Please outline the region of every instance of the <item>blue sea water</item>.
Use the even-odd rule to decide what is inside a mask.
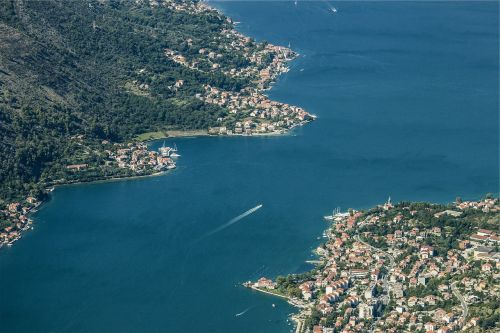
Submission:
[[[457,196],[475,199],[488,192],[498,193],[499,176],[498,151],[499,121],[498,2],[336,2],[337,14],[329,11],[330,2],[237,2],[215,2],[216,6],[240,23],[239,30],[256,38],[291,47],[302,54],[269,93],[272,98],[301,106],[318,116],[318,120],[283,137],[189,138],[174,140],[182,153],[177,169],[161,177],[61,187],[35,216],[35,228],[14,246],[0,251],[0,332],[289,332],[287,316],[295,310],[282,300],[245,289],[239,283],[254,278],[304,271],[325,225],[321,218],[335,207],[364,209],[387,199],[450,202]],[[259,203],[264,207],[220,232],[202,237]]]

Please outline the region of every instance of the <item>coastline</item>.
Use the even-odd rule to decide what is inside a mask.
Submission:
[[[311,120],[307,120],[296,124],[285,130],[271,132],[267,132],[263,133],[256,132],[249,134],[242,133],[240,134],[235,133],[229,134],[211,134],[206,130],[189,130],[181,131],[183,130],[173,131],[166,131],[167,135],[159,136],[141,141],[141,142],[146,143],[150,143],[155,141],[171,139],[180,138],[187,138],[210,137],[266,137],[285,136],[291,134],[295,129],[305,125],[311,122]],[[317,119],[315,115],[313,119]]]
[[[14,239],[8,242],[0,242],[0,251],[4,245],[9,247],[22,238],[24,233],[30,230],[34,230],[34,219],[33,215],[39,211],[42,207],[45,204],[51,200],[50,195],[56,188],[60,187],[73,186],[77,186],[85,184],[102,183],[112,182],[125,181],[149,177],[155,177],[164,175],[169,171],[167,170],[144,175],[137,175],[117,177],[118,176],[112,176],[108,178],[98,179],[86,181],[83,180],[58,184],[54,184],[46,188],[47,196],[45,200],[40,201],[32,208],[25,214],[28,218],[26,225],[21,229],[19,235]]]
[[[254,107],[264,106],[268,108],[272,105],[272,112],[282,117],[289,120],[271,123],[271,114],[261,114],[247,115],[240,119],[241,123],[236,121],[236,128],[217,127],[200,130],[163,130],[139,134],[132,140],[128,142],[128,146],[135,145],[143,145],[147,148],[147,144],[154,141],[178,138],[217,137],[271,137],[289,135],[295,128],[303,126],[316,119],[315,115],[310,114],[301,108],[284,103],[277,102],[270,99],[263,93],[272,89],[280,76],[287,73],[290,69],[287,64],[298,58],[298,53],[287,48],[267,43],[268,51],[279,56],[279,61],[268,64],[262,71],[268,71],[264,76],[259,76],[258,85],[253,88],[252,98],[256,99]],[[57,181],[43,184],[45,191],[44,197],[37,197],[35,207],[31,206],[23,216],[18,210],[7,210],[22,217],[33,214],[46,202],[50,199],[50,193],[57,186],[80,185],[78,184],[118,181],[162,175],[167,171],[154,172],[146,174],[99,176],[93,178]],[[28,229],[28,225],[33,229],[33,223],[32,219],[26,219],[26,226],[20,227],[18,223],[13,234],[4,234],[3,241],[0,237],[0,245],[5,244],[11,245],[22,237],[22,233]],[[66,166],[77,171],[88,168],[88,164],[75,164]],[[232,32],[236,38],[251,38],[237,31],[236,25],[233,25]],[[232,21],[219,9],[203,3],[210,10],[215,10],[223,16]],[[232,99],[247,100],[249,96],[237,95]],[[14,228],[19,221],[15,217],[12,221]],[[19,205],[21,201],[7,204],[8,208],[13,203]],[[256,69],[258,64],[251,64],[251,68]],[[77,141],[84,136],[76,136]],[[101,164],[92,167],[102,168]],[[108,152],[103,146],[101,150]],[[104,142],[109,146],[109,142],[105,140]]]
[[[368,210],[380,196],[448,203],[458,195],[471,199],[476,197],[475,192],[495,184],[487,184],[487,160],[482,158],[488,144],[484,142],[472,155],[467,145],[439,152],[421,141],[419,134],[410,140],[426,147],[420,152],[412,146],[404,147],[405,137],[396,132],[388,133],[383,122],[391,128],[399,117],[387,109],[387,119],[376,118],[377,126],[366,128],[370,122],[359,116],[371,111],[369,103],[350,103],[372,87],[363,85],[372,74],[359,74],[351,67],[336,78],[321,80],[323,67],[308,58],[304,60],[304,78],[299,74],[295,61],[285,83],[279,81],[269,97],[308,106],[323,119],[312,127],[284,133],[251,135],[270,137],[249,139],[215,139],[206,137],[251,136],[247,135],[211,135],[206,131],[186,131],[144,140],[150,150],[175,143],[181,148],[177,172],[113,177],[58,185],[39,209],[33,209],[34,232],[23,234],[23,242],[3,252],[6,282],[16,280],[18,286],[5,293],[4,312],[20,314],[6,317],[5,330],[21,327],[24,307],[36,316],[31,327],[41,330],[71,328],[91,330],[100,326],[98,319],[102,318],[119,329],[185,331],[221,330],[227,333],[240,331],[311,333],[306,315],[286,297],[260,288],[242,289],[237,283],[265,275],[275,280],[275,275],[312,269],[303,264],[310,255],[310,250],[327,240],[319,237],[331,224],[320,219],[337,206]],[[212,213],[223,222],[239,213],[238,208],[262,193],[259,188],[263,179],[268,190],[258,198],[272,210],[264,210],[214,238],[191,250],[189,242],[212,224],[191,222],[191,216],[201,216],[202,222],[211,222]],[[340,53],[320,58],[336,69],[343,65],[339,58],[344,55],[353,63],[366,62],[368,66],[377,66],[368,60],[379,59],[367,47],[365,60]],[[331,52],[363,39],[354,33],[345,39],[345,31],[339,27],[338,44],[324,42],[325,51]],[[104,294],[123,294],[121,305],[102,307],[98,296]],[[134,302],[155,295],[139,305],[140,319],[128,318],[119,310],[134,312]],[[460,282],[454,281],[448,293],[457,298],[466,295]],[[269,21],[285,12],[279,7],[262,14]],[[373,39],[377,49],[393,50],[376,35]],[[382,38],[400,50],[397,38],[389,38],[390,30]],[[291,39],[294,44],[304,43],[301,27],[297,26],[297,41]],[[253,24],[253,12],[243,11],[243,20]],[[481,156],[481,167],[469,162],[469,156]],[[295,37],[294,26],[283,23],[281,27]],[[422,134],[430,130],[425,120],[419,118]],[[64,286],[65,293],[56,293],[46,286]],[[271,35],[281,37],[284,31],[270,27]],[[303,29],[310,31],[317,27],[301,12],[309,24]],[[338,90],[327,97],[323,92],[332,85]],[[374,79],[384,88],[394,81]],[[193,189],[210,190],[211,185],[216,190],[198,195]],[[343,115],[328,115],[330,105]],[[389,171],[387,178],[379,183],[377,176]],[[317,32],[318,39],[329,41],[328,35]],[[33,266],[42,268],[26,275],[26,269]],[[389,76],[389,67],[400,72],[392,62],[383,74]],[[315,45],[307,49],[307,57],[316,52]],[[413,94],[403,94],[401,87],[398,93],[412,101]],[[470,175],[457,181],[454,173]],[[188,319],[203,308],[195,322]],[[373,332],[375,327],[365,323],[366,332]],[[440,78],[446,78],[447,74],[436,70]],[[357,316],[357,309],[349,306],[353,316]],[[337,92],[349,97],[339,100]],[[387,14],[381,8],[380,21]],[[164,175],[164,178],[136,179]],[[359,243],[370,241],[361,235]],[[74,298],[86,301],[75,305]],[[346,79],[354,79],[347,89]],[[429,140],[439,140],[430,132]],[[418,333],[422,331],[414,328],[406,331]],[[54,298],[61,300],[47,307]],[[414,79],[409,70],[405,78]],[[384,91],[376,95],[385,100]],[[213,198],[223,204],[214,206]],[[457,36],[452,42],[463,41]],[[355,332],[354,327],[343,332]],[[462,123],[456,119],[452,126]],[[363,287],[360,295],[369,290]],[[312,80],[311,89],[305,90]],[[478,98],[489,99],[482,94]]]
[[[288,304],[289,304],[300,310],[296,313],[289,314],[290,319],[295,323],[295,332],[297,333],[301,332],[302,328],[303,328],[305,319],[308,314],[307,308],[303,306],[296,301],[292,298],[288,296],[276,293],[256,287],[248,283],[243,283],[242,285],[247,288],[249,288],[260,293],[263,293],[274,297],[278,297],[286,300]]]
[[[78,181],[59,184],[55,184],[49,189],[51,193],[55,188],[59,187],[68,186],[75,186],[84,184],[103,183],[111,182],[122,181],[152,177],[162,176],[168,172],[169,171],[161,171],[149,174],[140,175],[122,176],[123,177],[115,176],[110,176],[109,178],[105,178],[86,181]]]
[[[209,136],[208,130],[164,130],[166,131],[150,132],[141,134],[136,136],[136,138],[138,141],[146,143],[158,140],[175,138],[188,137],[196,137]]]

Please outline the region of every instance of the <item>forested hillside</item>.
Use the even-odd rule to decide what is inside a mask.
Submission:
[[[203,47],[213,48],[223,29],[231,29],[232,25],[226,18],[214,11],[193,12],[174,10],[169,6],[129,1],[65,1],[47,0],[41,1],[1,0],[0,8],[0,204],[34,191],[39,192],[44,180],[53,180],[64,176],[64,165],[73,161],[73,157],[81,146],[92,148],[105,139],[114,142],[127,141],[139,133],[167,128],[186,129],[208,128],[228,111],[218,105],[208,104],[194,97],[197,93],[201,93],[205,84],[227,91],[237,91],[250,84],[251,78],[227,76],[223,71],[202,71],[184,66],[165,56],[165,50],[177,50],[187,55],[196,54]],[[219,62],[224,67],[247,66],[247,60],[237,52],[226,52]],[[181,78],[182,87],[171,89]],[[83,141],[71,140],[76,136],[83,137]]]

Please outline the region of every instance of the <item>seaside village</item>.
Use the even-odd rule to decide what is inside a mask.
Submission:
[[[225,91],[209,85],[204,86],[205,92],[196,94],[196,98],[210,104],[214,104],[227,109],[230,117],[237,121],[229,121],[223,118],[218,119],[222,126],[209,128],[209,134],[216,135],[243,135],[266,134],[279,134],[304,123],[312,120],[316,117],[299,107],[270,100],[263,93],[279,75],[288,71],[287,63],[298,55],[288,48],[269,44],[258,45],[249,38],[233,29],[227,29],[222,32],[217,45],[223,45],[223,51],[215,49],[201,48],[197,50],[198,55],[190,60],[178,51],[169,49],[165,49],[165,56],[183,66],[196,70],[204,70],[221,72],[228,76],[235,78],[250,78],[254,84],[237,92]],[[232,68],[225,68],[219,63],[224,56],[222,53],[230,53],[238,50],[251,65]],[[178,10],[190,10],[191,12],[210,11],[215,10],[200,2],[196,3],[186,2],[166,2],[171,9]],[[183,86],[184,81],[180,79],[169,89],[178,89]],[[187,40],[188,46],[192,46],[192,40]]]
[[[105,150],[110,160],[116,162],[119,168],[124,168],[132,170],[137,174],[146,174],[149,172],[154,171],[159,172],[170,169],[174,169],[176,166],[174,159],[181,155],[178,155],[176,147],[167,147],[164,145],[160,148],[158,152],[149,150],[145,143],[139,142],[141,143],[130,143],[126,145],[114,144],[118,148],[113,150],[109,149]]]
[[[149,150],[147,144],[143,142],[127,143],[113,143],[103,140],[100,147],[106,157],[103,165],[94,166],[86,163],[72,164],[67,165],[66,170],[74,172],[82,172],[93,168],[108,167],[129,170],[133,173],[126,175],[129,176],[135,175],[137,176],[150,174],[176,168],[175,160],[179,155],[176,146],[172,147],[167,147],[164,145],[156,151]],[[83,136],[82,134],[71,139],[82,143]],[[88,147],[85,147],[87,154],[90,156]]]
[[[429,332],[446,333],[466,330],[482,332],[498,326],[498,306],[500,299],[500,288],[498,282],[500,276],[499,229],[500,208],[498,199],[485,199],[480,201],[459,202],[448,208],[427,204],[400,204],[395,207],[390,202],[364,213],[353,211],[325,217],[331,224],[323,236],[328,240],[315,250],[320,259],[317,267],[308,273],[279,277],[274,281],[263,277],[255,282],[248,282],[243,285],[253,289],[287,298],[290,303],[301,310],[291,318],[297,323],[296,332],[328,333],[339,332]],[[477,228],[478,224],[489,220],[496,230]],[[449,239],[455,239],[452,245],[448,244]],[[458,230],[463,223],[463,231]]]
[[[7,204],[3,210],[0,210],[0,216],[11,222],[0,229],[0,248],[4,245],[11,245],[20,238],[22,232],[32,227],[32,220],[28,218],[28,214],[34,210],[40,205],[40,201],[33,197],[30,196],[21,202],[15,202]]]

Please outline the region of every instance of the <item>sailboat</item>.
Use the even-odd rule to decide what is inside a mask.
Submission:
[[[176,152],[178,151],[176,144],[174,142],[174,146],[171,150],[172,154],[171,152],[170,157],[174,158],[182,156]]]
[[[334,220],[334,219],[339,212],[340,212],[340,208],[338,207],[332,211],[332,215],[324,216],[324,219],[327,220]]]
[[[348,212],[342,213],[340,207],[338,207],[332,211],[332,215],[324,216],[324,219],[328,221],[338,221],[338,220],[348,216],[351,214]]]
[[[163,147],[159,148],[159,151],[163,157],[169,157],[170,153],[172,149],[170,147],[166,147],[165,145],[165,141],[164,141],[162,146]]]

